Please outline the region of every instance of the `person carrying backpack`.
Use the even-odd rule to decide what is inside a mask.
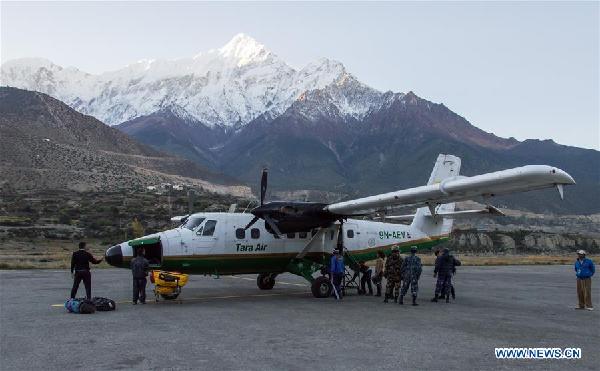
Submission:
[[[142,304],[146,304],[145,303],[146,296],[145,291],[147,281],[146,278],[149,268],[149,264],[148,260],[144,256],[145,250],[142,248],[140,248],[136,257],[132,259],[130,265],[132,273],[133,279],[133,305],[137,304],[139,300]]]

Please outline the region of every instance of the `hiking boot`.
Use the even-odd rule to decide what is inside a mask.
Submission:
[[[133,305],[137,305],[137,301],[133,301],[132,303]]]

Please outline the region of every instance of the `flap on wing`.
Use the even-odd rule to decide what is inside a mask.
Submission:
[[[474,217],[479,215],[496,216],[505,216],[505,214],[495,207],[491,206],[487,206],[485,209],[475,210],[465,210],[461,211],[441,212],[434,214],[440,217],[452,219]],[[386,216],[385,219],[393,220],[410,221],[414,218],[415,214],[410,214],[408,215]],[[425,216],[431,218],[431,214],[428,210]]]
[[[325,208],[332,213],[343,215],[350,215],[354,213],[377,210],[393,206],[418,205],[433,205],[473,199],[481,196],[485,197],[536,190],[566,184],[576,184],[571,176],[558,168],[545,165],[529,165],[470,177],[454,177],[445,179],[439,183],[423,186],[341,202],[329,205]]]

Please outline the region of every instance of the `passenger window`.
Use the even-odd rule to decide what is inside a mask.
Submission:
[[[350,229],[348,230],[347,231],[347,237],[350,238],[354,238],[354,231]]]
[[[288,239],[294,239],[295,237],[295,233],[288,233],[287,236]]]
[[[206,221],[202,235],[203,236],[211,236],[213,235],[215,231],[215,227],[217,223],[217,221],[213,220],[209,220],[207,221]]]
[[[237,228],[235,234],[237,239],[245,239],[245,229],[241,228]]]
[[[307,237],[307,232],[299,232],[299,238],[302,239],[306,239]]]
[[[252,239],[256,239],[260,238],[260,230],[256,228],[252,228],[254,229],[251,229],[251,237]]]

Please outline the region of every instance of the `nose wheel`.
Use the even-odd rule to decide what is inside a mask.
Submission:
[[[262,290],[270,290],[274,287],[276,274],[270,273],[266,274],[264,272],[263,274],[259,274],[257,278],[257,286]]]

